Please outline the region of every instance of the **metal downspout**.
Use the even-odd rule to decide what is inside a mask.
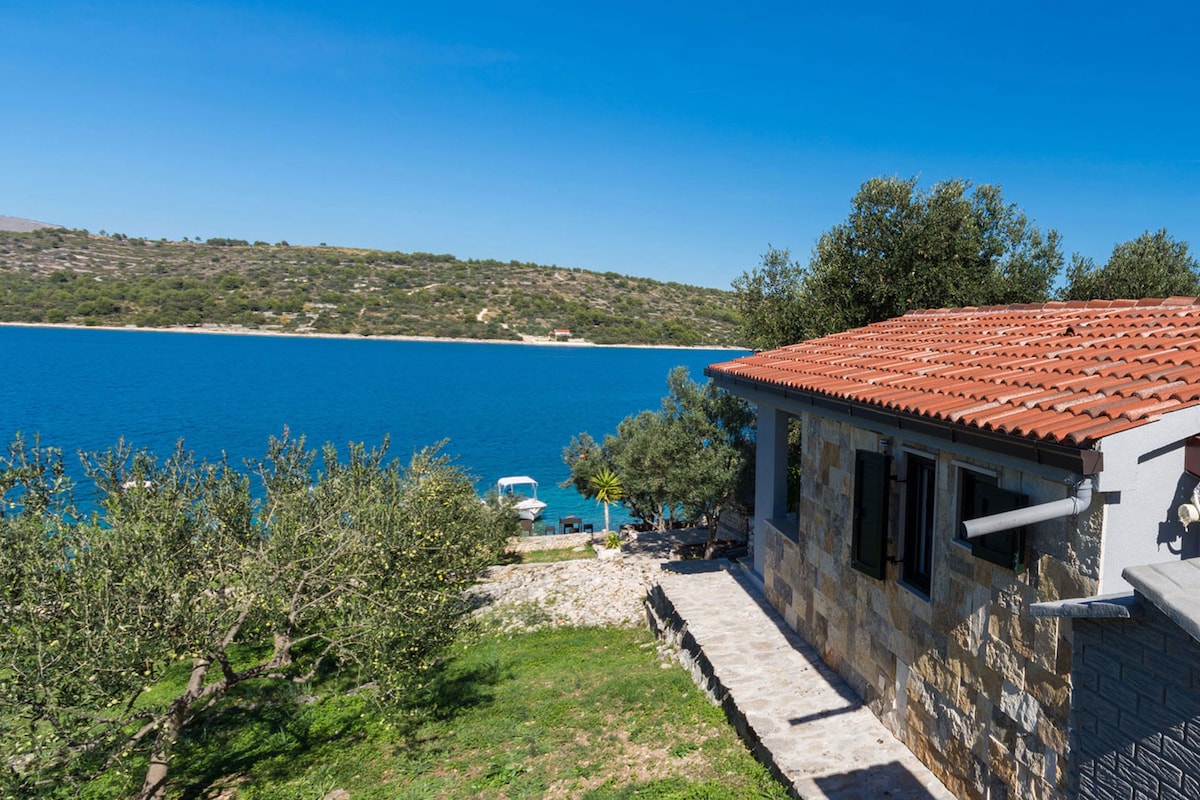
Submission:
[[[1017,509],[971,520],[965,520],[962,524],[962,532],[966,539],[970,539],[997,532],[1009,530],[1026,525],[1079,514],[1090,506],[1092,495],[1092,478],[1085,478],[1076,488],[1076,492],[1074,496],[1029,507]]]

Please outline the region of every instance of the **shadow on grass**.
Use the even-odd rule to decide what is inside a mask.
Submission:
[[[362,745],[374,737],[404,748],[415,744],[422,726],[431,721],[449,721],[468,709],[489,703],[494,697],[493,687],[503,678],[501,668],[494,662],[465,666],[452,662],[442,667],[425,687],[412,693],[406,703],[389,707],[379,706],[369,692],[333,694],[320,698],[305,696],[292,686],[260,686],[247,689],[187,728],[175,754],[171,782],[179,791],[181,800],[199,800],[212,796],[213,787],[256,778],[280,781],[299,775],[318,763],[351,761],[362,756]]]

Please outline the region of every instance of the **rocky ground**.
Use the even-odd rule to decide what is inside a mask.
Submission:
[[[643,602],[649,586],[655,583],[664,562],[678,558],[677,547],[704,541],[707,534],[702,528],[662,533],[642,534],[635,540],[625,540],[622,558],[614,560],[589,559],[543,564],[519,564],[492,567],[483,580],[470,593],[477,617],[485,626],[510,632],[556,626],[634,626],[647,624]]]

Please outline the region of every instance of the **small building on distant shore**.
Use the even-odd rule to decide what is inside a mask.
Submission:
[[[560,341],[569,340],[572,336],[572,331],[569,329],[555,329],[553,332],[553,336],[555,340]]]

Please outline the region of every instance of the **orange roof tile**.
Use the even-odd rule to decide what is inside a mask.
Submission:
[[[712,377],[749,380],[765,389],[792,389],[1009,435],[1085,447],[1102,438],[1152,421],[1165,413],[1200,403],[1200,298],[1177,298],[1074,302],[913,311],[895,319],[710,366]]]

